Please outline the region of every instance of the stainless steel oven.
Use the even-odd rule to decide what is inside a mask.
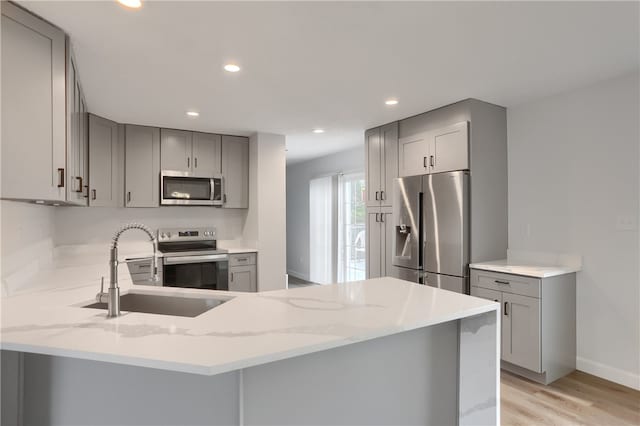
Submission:
[[[164,170],[161,173],[161,205],[186,205],[209,206],[223,206],[223,178],[221,175],[207,176],[201,176],[188,172]]]
[[[179,229],[173,228],[171,229],[159,229],[158,234],[158,248],[162,256],[162,262],[159,262],[159,269],[158,273],[161,278],[163,286],[217,290],[228,290],[228,255],[226,251],[217,249],[217,243],[215,239],[215,228],[199,228]]]

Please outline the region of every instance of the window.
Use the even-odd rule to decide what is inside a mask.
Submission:
[[[310,276],[312,282],[323,284],[360,280],[365,279],[365,220],[366,216],[364,198],[364,173],[356,173],[338,174],[312,179],[310,184]]]

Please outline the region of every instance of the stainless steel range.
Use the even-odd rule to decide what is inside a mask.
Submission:
[[[226,250],[217,249],[216,232],[215,228],[166,228],[158,230],[158,250],[161,254],[161,262],[158,262],[158,275],[163,286],[170,287],[178,287],[217,290],[228,290],[228,255]]]

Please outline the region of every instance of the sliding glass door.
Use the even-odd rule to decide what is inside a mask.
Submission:
[[[319,177],[310,181],[310,281],[317,283],[324,284],[365,279],[365,228],[364,173],[358,172]]]

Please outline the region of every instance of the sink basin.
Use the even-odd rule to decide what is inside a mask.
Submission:
[[[131,293],[121,294],[120,301],[120,307],[121,311],[145,313],[166,315],[188,317],[195,317],[226,302],[228,300],[209,298],[205,299],[158,295],[154,295]],[[107,310],[107,304],[97,302],[87,305],[81,307],[85,308],[102,309]]]

